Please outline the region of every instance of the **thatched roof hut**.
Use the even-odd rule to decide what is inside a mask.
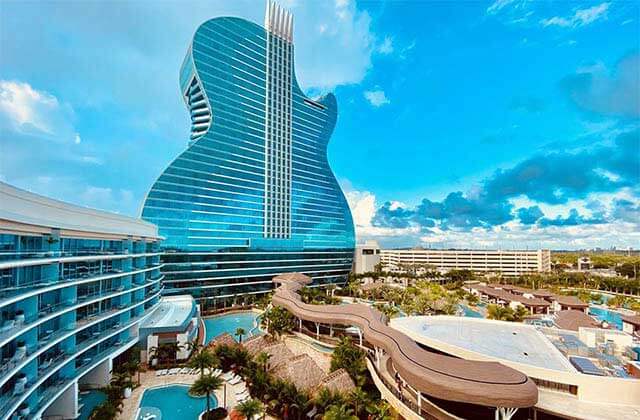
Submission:
[[[271,368],[277,366],[282,363],[296,356],[294,354],[284,343],[281,342],[264,348],[262,351],[270,355],[268,366]]]
[[[242,344],[249,353],[253,356],[262,351],[267,347],[277,343],[277,341],[267,335],[259,335],[246,339]]]
[[[303,390],[310,391],[316,388],[322,381],[325,376],[324,372],[320,369],[313,359],[307,354],[301,354],[281,363],[272,369],[272,374],[276,377],[293,383],[298,389]]]
[[[213,348],[217,347],[219,345],[236,345],[237,343],[233,337],[228,333],[222,333],[214,338],[214,339],[207,344],[208,347]]]
[[[356,389],[355,384],[346,370],[341,368],[331,373],[324,378],[318,386],[316,392],[323,388],[327,388],[329,390],[333,392],[338,392],[343,394],[347,394]]]

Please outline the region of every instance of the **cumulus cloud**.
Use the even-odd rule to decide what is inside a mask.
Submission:
[[[622,58],[617,64],[615,68],[611,73],[602,63],[580,67],[575,73],[564,78],[561,82],[561,87],[570,100],[580,108],[586,111],[598,113],[610,116],[640,117],[640,57],[640,53],[633,53]]]
[[[290,8],[295,17],[294,24],[296,74],[303,88],[322,92],[332,90],[337,86],[361,83],[371,66],[371,56],[375,49],[375,37],[371,25],[371,18],[366,11],[359,9],[355,1],[342,0],[334,2],[304,2],[292,4]],[[320,28],[318,31],[308,31],[309,25]]]
[[[564,17],[554,16],[554,17],[542,19],[540,22],[544,27],[552,26],[569,27],[579,27],[588,25],[598,20],[606,18],[610,3],[601,3],[601,4],[585,9],[577,9],[572,16]]]
[[[491,229],[518,220],[523,226],[536,224],[541,227],[556,226],[575,226],[583,224],[601,224],[616,219],[616,211],[621,215],[633,216],[636,204],[640,199],[640,194],[634,196],[633,201],[618,203],[618,208],[606,218],[603,210],[591,205],[591,215],[587,216],[579,213],[577,209],[571,207],[567,216],[546,217],[540,206],[516,207],[513,200],[524,197],[531,202],[555,206],[567,206],[578,200],[585,200],[595,192],[612,193],[623,189],[636,188],[640,183],[640,130],[634,129],[617,135],[612,144],[583,149],[573,152],[560,152],[540,154],[525,160],[508,169],[499,170],[481,182],[479,187],[465,193],[458,191],[449,193],[443,201],[433,201],[426,198],[413,208],[393,206],[388,202],[379,207],[372,219],[372,226],[404,229],[417,226],[422,232],[429,232],[436,228],[443,230],[472,230],[476,228]]]
[[[363,94],[369,103],[375,107],[380,107],[390,103],[390,100],[386,96],[384,91],[380,89],[369,91],[365,91]]]
[[[71,141],[76,135],[71,120],[73,116],[73,110],[66,104],[60,103],[56,97],[45,91],[35,89],[28,83],[18,81],[0,80],[0,112],[3,116],[4,123],[10,126],[5,128],[27,133],[38,133],[58,141]]]

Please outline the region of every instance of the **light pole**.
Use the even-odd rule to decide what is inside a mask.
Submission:
[[[227,406],[226,400],[227,394],[226,390],[227,388],[227,384],[225,380],[224,384],[223,395],[223,406],[226,410]]]

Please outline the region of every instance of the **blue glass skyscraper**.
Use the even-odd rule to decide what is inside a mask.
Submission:
[[[195,297],[221,298],[270,290],[273,275],[293,271],[307,273],[318,283],[343,282],[351,268],[354,248],[354,227],[349,207],[327,161],[327,145],[336,123],[338,104],[331,93],[317,100],[307,98],[298,85],[294,73],[293,18],[289,13],[268,1],[264,27],[239,18],[227,17],[211,19],[198,28],[184,60],[180,74],[180,87],[192,121],[189,145],[162,173],[149,191],[142,212],[142,218],[158,225],[164,248],[165,294],[191,292]]]

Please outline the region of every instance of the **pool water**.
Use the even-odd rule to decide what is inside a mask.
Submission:
[[[257,321],[259,316],[257,313],[251,312],[240,312],[231,314],[218,316],[204,319],[206,336],[205,341],[207,344],[220,334],[227,333],[233,336],[237,342],[238,338],[235,334],[238,328],[243,328],[247,334],[242,337],[243,340],[254,335],[258,335],[262,333],[260,329],[255,327]]]
[[[176,419],[185,420],[194,420],[198,418],[199,414],[206,410],[206,402],[205,397],[193,397],[188,394],[189,385],[170,385],[170,386],[148,389],[144,391],[140,405],[140,409],[137,420],[172,420]],[[210,409],[217,408],[217,400],[212,394],[210,400],[211,404]]]
[[[464,316],[467,317],[479,318],[483,318],[485,317],[481,313],[470,308],[469,306],[460,304],[459,306],[463,312]]]
[[[589,314],[594,316],[601,321],[605,321],[619,330],[622,330],[622,321],[621,314],[615,311],[605,309],[600,307],[590,306],[589,309]]]
[[[80,414],[77,420],[87,420],[94,408],[106,400],[106,395],[102,391],[96,390],[92,390],[87,392],[81,392],[79,396]]]

